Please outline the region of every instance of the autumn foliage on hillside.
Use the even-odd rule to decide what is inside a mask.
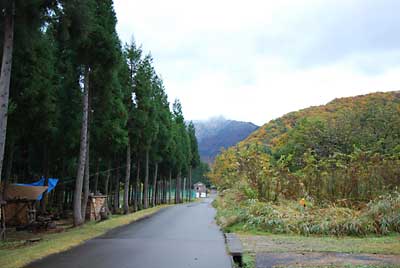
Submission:
[[[308,108],[285,115],[264,125],[239,144],[224,151],[216,158],[210,178],[221,189],[236,189],[248,198],[263,201],[278,201],[284,199],[296,200],[302,198],[316,202],[356,203],[370,200],[388,192],[394,192],[400,184],[400,91],[395,92],[377,93],[347,98],[336,99],[326,105]]]

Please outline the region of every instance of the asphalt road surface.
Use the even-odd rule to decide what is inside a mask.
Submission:
[[[200,202],[180,205],[164,209],[150,217],[120,228],[112,230],[103,236],[90,240],[83,244],[65,252],[50,256],[27,266],[29,268],[138,268],[231,268],[231,262],[226,252],[223,235],[214,221],[215,211],[211,204],[212,198],[207,198]]]

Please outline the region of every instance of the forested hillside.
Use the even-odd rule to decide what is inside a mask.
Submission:
[[[115,212],[119,212],[121,199],[124,213],[171,201],[182,202],[184,190],[191,186],[191,169],[199,163],[194,126],[186,123],[179,99],[170,107],[163,82],[156,70],[151,54],[133,41],[123,45],[116,31],[117,20],[112,0],[62,1],[2,1],[1,7],[3,14],[0,23],[4,37],[2,44],[3,54],[0,87],[1,94],[0,131],[2,135],[7,135],[4,146],[4,136],[0,142],[0,156],[5,151],[4,161],[0,157],[0,169],[3,186],[7,183],[31,183],[41,178],[59,178],[59,183],[54,192],[44,198],[41,205],[42,212],[74,209],[74,225],[81,225],[85,219],[85,210],[89,193],[100,193],[108,195],[109,208]]]
[[[386,201],[376,201],[381,205],[372,212],[377,218],[371,218],[372,223],[376,220],[380,224],[387,224],[386,229],[398,231],[400,221],[396,213],[400,207],[397,189],[400,184],[400,92],[390,92],[386,93],[377,93],[348,98],[336,99],[323,106],[312,107],[285,115],[262,126],[245,140],[225,151],[216,158],[210,178],[222,190],[234,191],[236,198],[243,200],[254,199],[259,201],[276,203],[302,199],[304,203],[319,205],[330,203],[336,206],[365,207],[370,200],[378,199],[387,194],[395,194],[395,196],[387,196]],[[369,231],[380,233],[384,227],[370,227]],[[334,220],[325,219],[327,225]],[[355,213],[352,217],[363,217]]]
[[[232,120],[228,120],[222,117],[217,117],[202,121],[193,121],[196,129],[196,134],[199,145],[199,152],[201,160],[207,163],[212,163],[217,155],[220,153],[222,148],[228,148],[243,140],[251,133],[259,127],[251,123]]]

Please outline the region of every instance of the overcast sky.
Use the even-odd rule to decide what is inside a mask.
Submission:
[[[378,91],[399,90],[400,74],[400,0],[258,0],[237,1],[233,0],[204,0],[200,1],[186,0],[114,0],[118,21],[117,29],[123,42],[129,42],[133,36],[138,44],[142,44],[145,51],[151,51],[156,69],[162,76],[171,102],[177,97],[181,100],[185,116],[187,120],[202,119],[220,115],[230,119],[248,121],[261,124],[286,113],[313,105],[324,104],[335,98],[362,94]]]

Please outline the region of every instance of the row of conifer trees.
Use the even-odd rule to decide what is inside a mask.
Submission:
[[[194,126],[185,122],[180,102],[176,100],[170,108],[162,78],[155,70],[152,57],[132,40],[129,44],[122,44],[116,31],[117,20],[112,0],[34,0],[30,1],[14,0],[1,1],[2,61],[0,84],[0,171],[3,182],[31,182],[41,177],[56,177],[61,180],[54,193],[44,198],[41,205],[43,211],[55,208],[73,208],[74,225],[83,224],[87,200],[90,193],[100,193],[114,196],[108,200],[117,211],[121,199],[124,213],[171,200],[182,202],[183,190],[191,187],[191,171],[199,162]]]

